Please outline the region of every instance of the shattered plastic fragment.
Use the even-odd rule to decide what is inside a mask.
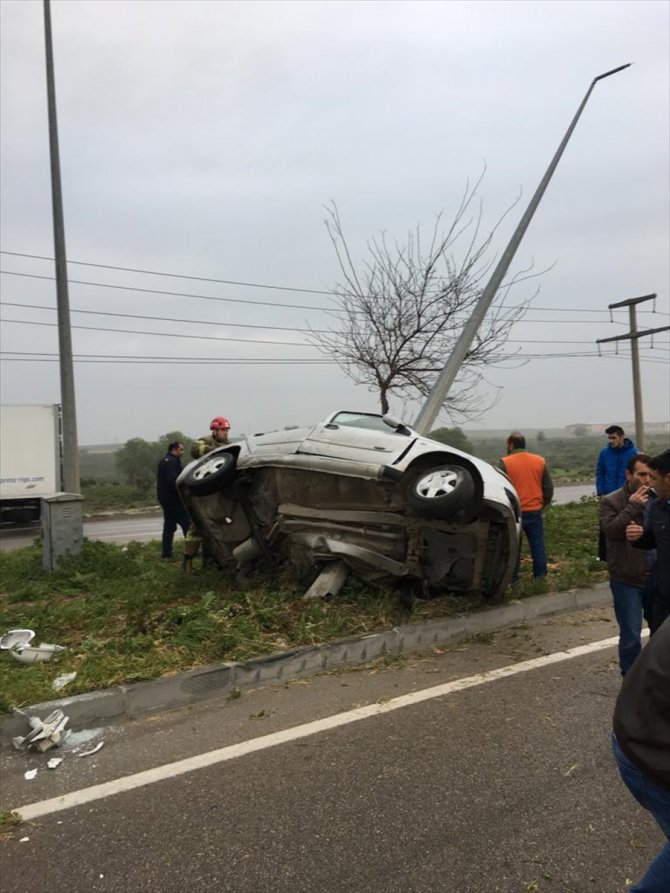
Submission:
[[[54,655],[65,650],[65,646],[47,643],[42,643],[36,647],[19,642],[10,649],[10,654],[17,660],[23,663],[30,664],[38,662],[42,662],[50,660]]]
[[[69,718],[60,710],[56,710],[43,720],[35,716],[30,716],[15,707],[15,712],[25,716],[32,730],[23,737],[17,736],[12,739],[14,747],[18,750],[26,749],[32,747],[42,752],[60,744],[69,735],[69,730],[64,730]]]
[[[54,679],[52,683],[52,687],[54,690],[58,690],[64,687],[76,678],[77,674],[75,671],[70,673],[64,674],[59,676]]]
[[[24,774],[24,778],[27,780],[32,780],[36,777],[37,771],[36,767],[35,769],[27,770]]]
[[[8,650],[20,645],[26,645],[35,637],[35,631],[28,629],[13,629],[15,630],[10,630],[0,638],[0,649],[4,650]]]
[[[99,743],[89,750],[81,752],[78,755],[80,758],[89,756],[94,754],[101,750],[104,745],[104,741],[100,741]]]
[[[27,842],[31,839],[28,837],[24,837],[20,839],[19,842],[24,843],[22,842]]]
[[[47,767],[52,770],[57,768],[63,762],[63,758],[55,757],[50,759],[47,763]]]

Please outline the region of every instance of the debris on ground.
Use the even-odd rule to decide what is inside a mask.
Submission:
[[[47,763],[47,768],[51,770],[57,769],[59,765],[63,762],[63,758],[59,757],[55,757],[50,759]]]
[[[76,672],[71,672],[59,676],[54,679],[52,683],[52,688],[55,690],[59,690],[64,687],[76,678],[77,674]]]
[[[9,653],[17,660],[25,664],[29,664],[48,661],[55,655],[65,650],[65,646],[48,643],[41,643],[40,645],[34,646],[27,644],[19,643],[9,649]]]
[[[27,645],[35,637],[35,631],[28,629],[15,629],[9,631],[0,637],[0,650],[9,650],[19,645]]]
[[[102,749],[104,745],[104,741],[101,741],[89,750],[82,752],[78,754],[79,758],[93,755]]]
[[[12,739],[12,743],[17,750],[24,750],[30,748],[43,752],[61,744],[69,734],[69,730],[64,730],[69,719],[59,708],[43,720],[36,716],[31,716],[14,707],[15,712],[26,717],[31,728],[30,732],[24,736],[17,736]]]
[[[37,768],[33,768],[35,769],[27,770],[24,774],[24,778],[27,780],[33,780],[36,776],[37,772]]]

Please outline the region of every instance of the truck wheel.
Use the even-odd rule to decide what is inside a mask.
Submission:
[[[205,456],[187,469],[187,473],[183,485],[193,496],[205,496],[219,491],[232,481],[235,474],[236,456],[229,452],[215,452]]]
[[[418,514],[429,517],[448,520],[467,509],[472,509],[475,492],[474,482],[468,470],[460,466],[452,465],[445,465],[430,469],[424,469],[410,482],[407,493],[407,504]]]

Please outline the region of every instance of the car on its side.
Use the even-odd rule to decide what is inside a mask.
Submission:
[[[179,493],[215,560],[222,565],[234,561],[242,568],[263,561],[322,571],[328,562],[343,561],[360,579],[418,583],[426,593],[479,593],[490,599],[500,598],[512,579],[519,553],[521,525],[519,499],[508,477],[495,467],[464,452],[421,435],[396,419],[371,413],[338,411],[314,426],[257,434],[217,449],[186,466],[177,481]]]

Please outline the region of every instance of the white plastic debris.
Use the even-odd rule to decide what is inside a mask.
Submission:
[[[37,772],[37,768],[29,770],[27,770],[24,774],[24,778],[27,780],[33,780],[36,776]]]
[[[35,716],[30,716],[17,708],[14,708],[15,712],[25,716],[32,730],[25,736],[17,736],[12,739],[14,747],[18,750],[33,748],[42,752],[61,744],[69,733],[65,728],[69,718],[63,714],[62,710],[56,710],[43,720]]]
[[[76,678],[77,674],[75,671],[70,673],[64,674],[57,677],[53,680],[52,685],[53,690],[59,690],[64,687]]]
[[[19,842],[23,843],[24,842],[29,842],[30,838],[28,837],[24,837],[20,839]]]
[[[50,759],[47,763],[47,768],[51,770],[57,769],[59,765],[63,762],[63,758],[55,757]]]
[[[5,650],[11,649],[18,645],[26,645],[35,637],[35,631],[28,629],[13,629],[15,630],[10,630],[0,638],[0,649]]]
[[[104,745],[104,741],[101,741],[89,750],[81,752],[77,755],[81,758],[93,755],[101,750]]]
[[[26,664],[48,661],[56,654],[65,650],[65,646],[55,644],[45,643],[35,646],[19,643],[10,648],[10,654],[17,660]]]

